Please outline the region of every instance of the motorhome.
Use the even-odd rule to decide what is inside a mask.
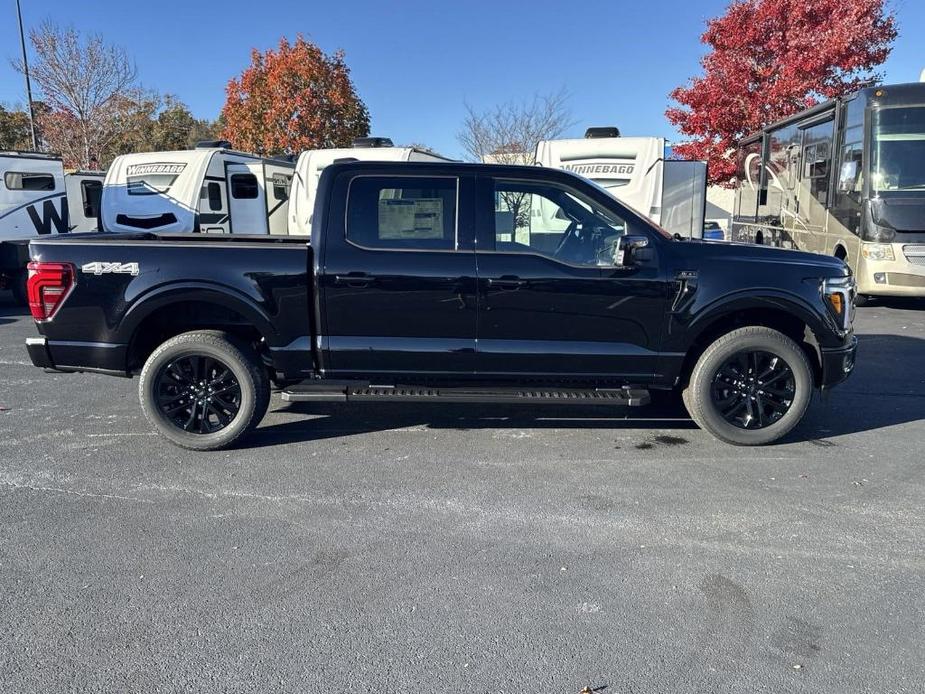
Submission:
[[[586,129],[585,138],[549,140],[538,142],[534,158],[536,164],[570,171],[590,179],[605,189],[623,203],[630,206],[670,232],[688,238],[702,238],[706,200],[706,163],[701,161],[674,160],[666,157],[666,139],[655,137],[622,137],[616,127],[595,127]],[[555,230],[555,219],[548,219],[547,228]],[[542,210],[543,215],[555,215],[556,210]]]
[[[839,257],[851,267],[857,280],[858,304],[876,296],[925,296],[925,83],[873,87],[815,106],[775,123],[742,141],[738,154],[737,195],[733,227],[733,240],[794,248]]]
[[[318,149],[302,152],[297,161],[290,196],[288,229],[291,235],[311,236],[311,224],[317,186],[323,169],[332,163],[346,161],[397,161],[420,162],[445,162],[450,160],[435,153],[413,147],[396,147],[389,138],[379,137],[356,138],[351,148]]]
[[[101,226],[105,231],[122,232],[152,231],[170,233],[182,232],[263,234],[286,235],[290,187],[295,167],[291,159],[269,158],[232,150],[226,141],[201,142],[192,150],[127,154],[117,157],[109,169],[103,189]]]
[[[66,173],[61,158],[56,155],[33,152],[3,151],[0,155],[0,287],[14,289],[21,300],[27,259],[27,244],[30,239],[44,235],[97,230],[98,225],[100,195],[104,176],[102,172],[79,171]]]

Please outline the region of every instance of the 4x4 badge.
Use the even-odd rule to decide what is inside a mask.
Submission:
[[[80,267],[83,273],[96,275],[109,274],[128,274],[134,276],[139,275],[139,264],[135,262],[121,263],[123,262],[114,262],[99,261],[84,264]]]

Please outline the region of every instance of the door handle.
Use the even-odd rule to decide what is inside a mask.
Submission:
[[[503,276],[499,278],[489,278],[487,282],[489,287],[508,291],[513,290],[525,285],[526,281],[520,278],[512,276]]]
[[[340,286],[345,286],[355,288],[361,288],[369,285],[375,278],[365,273],[350,273],[346,275],[334,275],[334,284]]]

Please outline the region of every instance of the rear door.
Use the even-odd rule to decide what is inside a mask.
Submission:
[[[227,173],[229,184],[231,229],[232,233],[255,234],[267,234],[267,203],[262,162],[232,163],[227,166]]]
[[[392,379],[407,375],[411,377],[453,378],[470,376],[474,369],[476,320],[476,268],[472,234],[472,176],[456,175],[459,169],[448,169],[446,175],[431,167],[420,170],[410,165],[402,168],[402,175],[394,175],[395,168],[371,167],[368,174],[341,173],[334,181],[321,246],[321,265],[317,275],[323,309],[320,337],[326,375]]]
[[[517,178],[482,176],[478,185],[477,259],[479,275],[479,302],[477,372],[488,379],[520,381],[526,376],[566,383],[581,382],[600,383],[609,379],[644,382],[657,371],[658,345],[666,308],[667,285],[658,263],[656,243],[649,250],[650,258],[632,265],[617,266],[616,244],[622,235],[655,233],[626,215],[622,216],[570,186],[544,180],[541,171],[536,174],[521,172]],[[541,210],[552,207],[557,210],[550,218],[568,223],[549,226]]]

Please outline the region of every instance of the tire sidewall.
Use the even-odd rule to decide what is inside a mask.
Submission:
[[[219,448],[237,439],[249,426],[258,405],[258,389],[249,368],[235,352],[207,342],[191,340],[166,344],[156,350],[145,365],[139,387],[139,395],[143,409],[147,417],[161,434],[180,446],[197,449],[208,449]],[[157,404],[156,383],[159,375],[169,362],[185,357],[198,355],[212,357],[220,361],[231,370],[241,389],[241,404],[232,422],[220,431],[209,434],[196,434],[182,430],[163,414]]]
[[[746,445],[757,445],[773,441],[787,434],[802,418],[812,399],[814,388],[813,376],[806,357],[799,346],[784,335],[775,332],[761,335],[739,335],[736,339],[714,343],[703,355],[697,365],[691,384],[691,391],[686,399],[691,401],[707,429],[717,437],[731,443]],[[726,360],[741,351],[765,351],[781,358],[789,365],[794,376],[795,386],[795,396],[789,409],[780,420],[764,428],[751,430],[740,428],[725,420],[715,406],[711,394],[713,380],[718,370]],[[780,336],[776,340],[771,335]]]

